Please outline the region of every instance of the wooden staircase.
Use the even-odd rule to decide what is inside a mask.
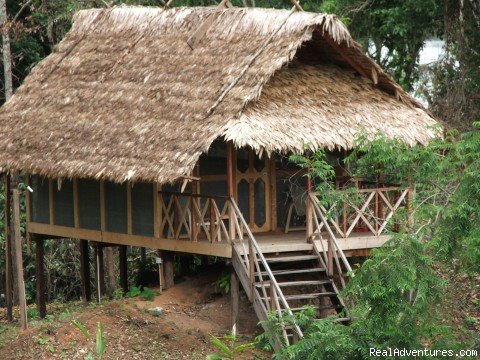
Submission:
[[[254,308],[259,320],[267,320],[269,313],[276,315],[280,325],[280,334],[272,345],[277,350],[283,346],[287,346],[303,336],[302,330],[295,321],[286,321],[285,317],[292,319],[294,314],[300,311],[307,305],[314,307],[317,319],[332,315],[338,317],[338,321],[348,323],[350,319],[345,314],[345,305],[339,295],[339,291],[345,284],[344,278],[351,269],[332,232],[326,238],[320,233],[315,234],[310,240],[298,248],[292,249],[285,248],[281,251],[274,253],[264,253],[262,245],[258,243],[248,227],[233,198],[232,205],[235,215],[232,219],[239,239],[233,244],[232,257],[233,266]]]

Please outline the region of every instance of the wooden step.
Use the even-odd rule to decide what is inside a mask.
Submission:
[[[323,293],[318,293],[304,294],[286,295],[285,298],[287,300],[301,300],[314,299],[320,297],[331,297],[336,296],[338,295],[334,292],[327,292]]]
[[[259,245],[261,250],[263,254],[272,253],[278,253],[296,251],[313,251],[313,244],[305,242],[281,242],[275,243],[273,240],[272,242],[266,243],[260,242]]]
[[[288,295],[284,296],[287,301],[290,300],[302,300],[315,299],[321,297],[331,297],[336,296],[338,295],[334,292],[327,292],[323,293],[318,293],[304,294],[300,294]],[[270,296],[265,297],[261,297],[260,299],[264,301],[266,300],[270,300]]]
[[[301,281],[281,282],[277,282],[280,287],[301,286],[311,286],[316,285],[331,284],[331,280],[314,280],[310,281]],[[258,287],[262,287],[262,283],[260,282],[256,282],[258,283],[254,283],[254,286]],[[270,282],[266,281],[264,285],[266,287],[270,287]]]
[[[326,272],[326,268],[315,267],[317,268],[299,269],[278,270],[273,270],[272,272],[274,276],[286,275],[295,274],[309,273],[322,272]],[[260,273],[263,276],[267,275],[267,272],[264,271]],[[256,271],[255,275],[257,276],[260,274]]]
[[[298,262],[318,259],[318,256],[314,255],[293,255],[291,256],[286,256],[270,257],[266,257],[266,261],[269,263],[293,262]]]
[[[311,307],[319,311],[326,310],[335,309],[335,310],[339,309],[343,309],[344,307],[340,305],[333,305],[323,306],[313,305],[309,305],[309,307]],[[296,312],[301,311],[305,309],[305,307],[297,307],[293,308],[289,308],[292,312]]]

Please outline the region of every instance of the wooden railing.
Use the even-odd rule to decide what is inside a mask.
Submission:
[[[301,329],[294,323],[285,323],[284,318],[287,314],[293,320],[294,316],[258,244],[241,212],[233,198],[168,192],[159,192],[160,224],[160,234],[169,238],[180,239],[187,239],[192,241],[205,240],[212,242],[218,242],[225,241],[233,245],[238,242],[244,251],[231,255],[238,256],[238,261],[234,261],[234,266],[242,281],[247,287],[246,291],[254,305],[256,311],[260,311],[262,318],[266,319],[269,313],[277,313],[281,326],[283,339],[278,339],[277,347],[290,344],[294,338],[299,338],[303,336]]]
[[[384,233],[391,219],[399,209],[408,207],[411,200],[412,192],[412,188],[388,187],[383,188],[359,189],[351,196],[356,199],[353,201],[344,201],[333,205],[327,209],[319,201],[316,193],[311,193],[309,199],[316,208],[315,218],[312,224],[318,223],[312,231],[317,232],[327,231],[326,224],[328,224],[338,238],[348,238],[354,233],[364,232],[372,234],[374,236],[379,236]]]
[[[303,338],[303,333],[294,320],[294,316],[283,293],[270,268],[257,242],[236,203],[233,198],[229,199],[233,213],[232,216],[235,222],[235,232],[243,251],[234,255],[240,258],[239,262],[234,261],[234,265],[242,266],[243,271],[236,269],[237,272],[247,274],[249,285],[248,293],[254,305],[255,311],[261,311],[265,320],[268,313],[276,313],[280,324],[283,340],[275,346],[279,348],[283,345],[289,346],[296,338]],[[285,315],[291,319],[287,325],[284,320]],[[291,330],[290,338],[287,330]]]
[[[230,219],[232,214],[231,203],[228,197],[216,196],[207,196],[195,194],[188,194],[172,192],[164,192],[160,191],[158,194],[159,198],[159,212],[160,210],[159,232],[162,236],[175,239],[187,239],[191,241],[205,240],[212,243],[217,242],[224,242],[231,243],[235,234],[229,228],[231,223]]]
[[[315,193],[309,193],[309,201],[311,202],[313,210],[313,222],[316,230],[313,234],[311,241],[320,240],[319,242],[314,242],[314,249],[318,256],[321,264],[326,269],[328,277],[333,280],[333,285],[337,288],[334,290],[338,293],[338,289],[344,289],[346,284],[345,279],[346,276],[353,276],[352,269],[340,245],[334,232],[330,226],[328,219],[327,219]],[[316,247],[319,243],[320,248]]]

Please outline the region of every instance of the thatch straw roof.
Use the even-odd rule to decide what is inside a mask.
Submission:
[[[260,151],[299,151],[307,143],[319,146],[350,148],[357,129],[372,133],[382,131],[411,143],[425,143],[435,135],[424,126],[436,123],[416,102],[405,93],[363,53],[340,22],[330,15],[267,9],[229,9],[223,11],[194,50],[187,45],[186,40],[216,10],[212,8],[177,8],[165,11],[158,8],[120,7],[111,9],[81,11],[75,15],[73,27],[54,52],[38,65],[0,112],[0,171],[21,171],[55,177],[89,177],[123,181],[127,179],[166,182],[189,173],[200,155],[221,135],[234,140],[237,145],[250,145]],[[376,86],[364,78],[353,75],[352,67],[366,77],[373,76]],[[285,67],[295,57],[291,67]]]
[[[258,101],[250,106],[239,116],[230,121],[226,134],[227,139],[232,140],[239,146],[251,145],[255,148],[262,148],[269,152],[282,150],[301,152],[306,144],[314,148],[323,147],[331,149],[338,148],[350,149],[360,134],[374,137],[380,133],[392,138],[399,138],[411,145],[428,142],[435,134],[432,120],[421,108],[406,106],[387,93],[373,87],[370,81],[335,65],[317,65],[295,64],[280,71],[266,84]]]

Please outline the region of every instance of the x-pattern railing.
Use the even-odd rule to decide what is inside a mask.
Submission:
[[[351,267],[340,245],[334,232],[330,226],[327,216],[315,193],[309,193],[309,201],[311,202],[313,210],[313,221],[315,230],[313,234],[312,240],[319,240],[320,248],[319,250],[315,245],[314,249],[320,261],[325,268],[329,277],[333,280],[333,286],[335,287],[335,291],[338,292],[338,288],[345,289],[345,277],[350,274],[353,275]],[[324,229],[325,237],[321,230]],[[337,280],[341,283],[336,285]],[[324,240],[326,240],[326,244],[324,244]]]
[[[232,244],[237,243],[242,247],[242,252],[232,256],[240,256],[241,269],[235,269],[242,271],[249,284],[249,292],[252,300],[262,312],[265,319],[269,313],[276,313],[281,326],[283,340],[278,339],[278,346],[290,344],[293,340],[289,335],[299,338],[303,336],[302,332],[296,323],[288,324],[284,321],[284,316],[294,317],[289,305],[268,264],[258,244],[234,199],[226,197],[166,192],[159,192],[159,208],[161,212],[160,233],[170,238],[180,239],[184,238],[196,241],[203,238],[211,242],[227,241]],[[289,328],[292,332],[288,333]]]
[[[345,201],[334,204],[328,209],[315,200],[326,221],[320,221],[316,231],[325,231],[325,224],[328,223],[335,231],[338,238],[348,238],[352,233],[360,229],[368,231],[375,236],[379,236],[383,234],[390,220],[399,209],[408,205],[408,201],[412,188],[388,187],[383,188],[359,189],[357,190],[361,203]],[[313,194],[316,199],[316,193]]]
[[[161,221],[160,224],[160,233],[168,238],[181,239],[188,239],[192,241],[205,240],[212,242],[231,242],[231,235],[228,229],[228,223],[231,205],[228,197],[214,196],[206,196],[194,194],[188,194],[169,192],[159,192],[159,208]]]

